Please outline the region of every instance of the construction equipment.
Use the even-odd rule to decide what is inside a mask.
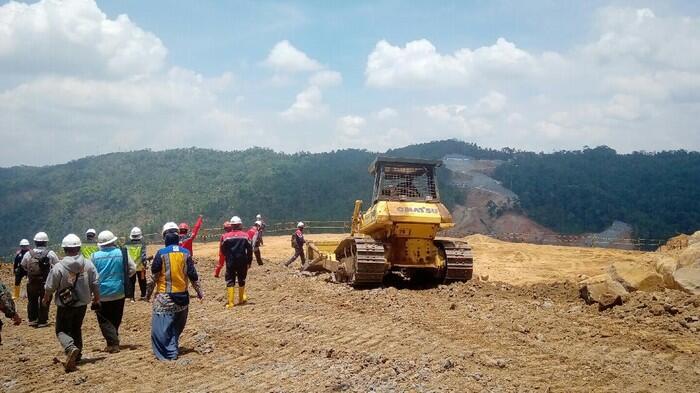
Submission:
[[[309,267],[321,264],[324,268],[333,272],[337,280],[345,281],[354,286],[380,284],[388,272],[397,272],[412,279],[422,277],[441,282],[466,281],[472,277],[473,261],[471,250],[466,241],[437,237],[438,232],[454,226],[450,213],[441,202],[436,182],[436,168],[442,165],[441,161],[384,157],[380,156],[370,165],[369,172],[375,177],[371,207],[361,214],[362,200],[356,201],[352,218],[351,235],[340,242],[333,251],[334,258],[328,255],[329,245],[310,242],[307,249],[310,261]]]

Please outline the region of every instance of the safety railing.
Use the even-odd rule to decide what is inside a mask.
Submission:
[[[659,239],[624,237],[609,237],[595,234],[577,235],[518,233],[480,233],[501,240],[510,242],[549,245],[610,248],[649,251],[654,250],[665,243],[666,239]],[[305,220],[305,233],[310,234],[333,233],[349,233],[351,229],[351,222],[342,220],[334,221]],[[296,228],[297,221],[271,223],[266,225],[265,233],[269,235],[291,234]],[[196,242],[206,242],[218,240],[223,232],[223,228],[202,228],[197,236]],[[10,247],[2,250],[0,257],[0,262],[11,262],[17,249],[16,247]],[[146,244],[158,244],[162,242],[162,235],[158,233],[143,234]],[[478,233],[449,230],[442,234],[446,236],[462,237]],[[51,249],[60,252],[60,243],[50,245]],[[123,244],[128,238],[121,236],[119,241]]]

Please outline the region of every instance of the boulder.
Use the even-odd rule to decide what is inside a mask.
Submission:
[[[636,290],[647,291],[656,291],[664,288],[664,281],[662,276],[655,271],[651,265],[641,263],[623,262],[614,262],[608,269],[608,273],[611,278],[623,285],[626,290],[631,292]]]
[[[663,282],[665,287],[671,289],[675,289],[676,287],[675,281],[673,277],[673,273],[677,270],[679,265],[677,260],[669,256],[663,255],[658,257],[655,263],[655,269],[658,274],[662,276]]]
[[[607,277],[598,276],[585,280],[586,282],[581,285],[579,292],[581,297],[588,304],[592,304],[597,303],[600,311],[604,310],[621,304],[628,299],[629,294],[622,285],[622,284]],[[592,280],[597,277],[603,281]]]
[[[689,246],[700,243],[700,231],[696,231],[696,232],[688,237],[687,241]]]
[[[695,266],[681,267],[674,272],[673,276],[676,286],[680,289],[688,293],[695,295],[700,295],[700,266]]]
[[[680,254],[678,259],[680,267],[684,267],[696,265],[700,265],[700,243],[695,243],[684,249]]]

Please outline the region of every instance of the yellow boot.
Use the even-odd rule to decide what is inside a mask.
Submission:
[[[243,304],[247,302],[248,299],[246,294],[246,290],[244,286],[243,287],[239,287],[239,304]]]
[[[227,301],[226,308],[229,309],[233,308],[234,306],[235,288],[233,287],[227,287]]]
[[[14,290],[13,294],[12,299],[15,300],[19,299],[20,295],[20,291],[21,287],[19,286],[14,286]]]

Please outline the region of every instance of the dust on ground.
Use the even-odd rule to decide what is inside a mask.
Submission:
[[[479,236],[470,237],[475,253],[476,277],[489,275],[488,281],[477,280],[425,289],[386,287],[359,291],[327,281],[327,275],[303,276],[279,264],[291,255],[288,236],[266,237],[262,255],[269,261],[262,267],[254,264],[249,274],[249,303],[230,310],[224,309],[224,280],[211,277],[217,254],[216,244],[195,244],[195,254],[208,298],[202,302],[192,301],[187,328],[182,335],[180,360],[167,363],[155,361],[150,350],[150,305],[142,302],[127,305],[122,329],[122,353],[112,355],[100,352],[104,346],[94,315],[88,313],[84,327],[86,361],[70,375],[50,360],[61,354],[52,329],[5,326],[1,351],[0,391],[235,391],[294,392],[325,391],[540,391],[544,392],[635,391],[696,391],[700,383],[700,337],[699,333],[700,299],[680,292],[632,293],[629,303],[603,312],[580,301],[575,282],[580,274],[595,275],[613,261],[649,259],[649,255],[637,252],[506,243]],[[308,235],[311,239],[335,239],[337,235]],[[3,266],[2,279],[8,283],[9,271]],[[24,316],[27,302],[18,302]]]

